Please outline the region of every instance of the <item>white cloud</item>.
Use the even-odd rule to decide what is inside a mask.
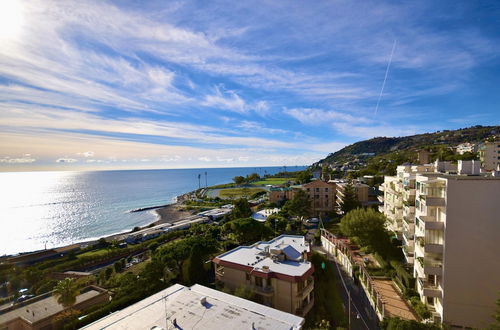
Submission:
[[[78,160],[73,158],[59,158],[54,162],[59,163],[73,163],[78,162]]]
[[[366,123],[370,121],[366,118],[360,117],[356,117],[350,114],[345,113],[331,110],[326,110],[311,108],[296,108],[288,109],[284,108],[283,112],[296,119],[304,124],[311,125],[322,125],[337,121],[353,123]]]
[[[77,153],[77,155],[85,157],[85,158],[92,157],[94,156],[94,152],[92,151],[87,151],[85,152]]]
[[[209,157],[205,157],[206,156],[202,157],[198,157],[198,160],[206,162],[210,162],[213,160]]]
[[[14,158],[6,157],[0,158],[0,163],[19,164],[31,163],[36,162],[36,159],[35,158],[31,158],[29,154],[27,154],[23,156],[25,157],[18,158]]]

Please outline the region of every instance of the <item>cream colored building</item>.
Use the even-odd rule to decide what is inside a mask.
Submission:
[[[498,242],[500,231],[500,178],[479,176],[433,174],[420,174],[416,175],[415,226],[415,251],[414,274],[417,280],[417,290],[423,300],[432,310],[434,318],[452,326],[483,328],[492,323],[500,288],[500,259],[498,255]]]
[[[481,162],[481,166],[484,170],[488,171],[497,170],[500,163],[500,140],[493,142],[484,142],[479,149],[480,160]]]
[[[314,267],[307,259],[310,252],[310,247],[303,236],[287,235],[281,235],[268,242],[258,242],[250,246],[241,246],[218,256],[213,259],[215,266],[216,279],[222,283],[224,287],[233,290],[240,288],[246,288],[253,291],[256,301],[263,304],[285,312],[303,316],[311,309],[314,303],[314,281],[313,277]]]
[[[387,229],[395,233],[403,242],[405,258],[408,263],[413,263],[413,256],[414,236],[413,236],[415,217],[415,176],[420,173],[434,172],[435,168],[435,164],[428,164],[424,165],[401,165],[397,167],[397,172],[396,176],[386,176],[383,183],[379,189],[385,194],[378,199],[385,204],[379,206],[379,211],[387,217],[388,221],[386,225]]]
[[[319,216],[326,213],[334,211],[335,206],[336,190],[336,185],[332,183],[325,182],[321,180],[315,180],[302,186],[302,190],[305,190],[308,195],[311,202],[311,211],[314,216]]]

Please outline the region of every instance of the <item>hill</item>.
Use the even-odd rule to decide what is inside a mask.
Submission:
[[[362,169],[374,161],[391,163],[395,162],[414,161],[416,156],[415,151],[421,149],[429,150],[442,159],[451,157],[447,150],[451,147],[465,142],[476,143],[481,142],[495,134],[500,134],[500,126],[481,126],[476,126],[454,130],[445,130],[432,133],[427,133],[410,136],[400,137],[377,137],[352,144],[334,153],[330,154],[325,158],[312,165],[313,168],[325,164],[330,164],[336,166],[347,164],[354,165],[354,169]]]

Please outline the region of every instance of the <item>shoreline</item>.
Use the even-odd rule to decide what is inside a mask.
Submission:
[[[129,213],[149,212],[153,213],[157,219],[142,226],[136,226],[141,230],[157,225],[167,223],[175,223],[187,217],[192,216],[191,211],[184,210],[182,206],[183,202],[194,192],[192,191],[178,196],[175,198],[173,203],[135,209],[128,211]],[[45,249],[21,252],[14,254],[1,255],[0,259],[38,253],[49,250],[53,250],[62,249],[78,245],[82,248],[97,243],[99,239],[103,238],[109,242],[118,239],[122,236],[131,233],[134,228],[130,228],[122,230],[123,231],[101,236],[98,238],[87,238],[77,242],[66,244]]]

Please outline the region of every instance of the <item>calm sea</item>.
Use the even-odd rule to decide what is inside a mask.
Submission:
[[[205,172],[207,172],[208,185],[212,185],[230,182],[233,177],[239,175],[244,176],[253,172],[263,175],[267,173],[272,174],[281,171],[283,167],[243,168],[144,170],[78,172],[18,172],[0,173],[0,255],[29,251],[60,246],[129,230],[135,226],[145,225],[155,220],[155,214],[151,211],[132,213],[127,212],[133,209],[172,203],[178,195],[194,190],[198,188],[198,174],[201,174],[201,185],[205,186]],[[289,167],[288,170],[300,170],[304,167]]]

